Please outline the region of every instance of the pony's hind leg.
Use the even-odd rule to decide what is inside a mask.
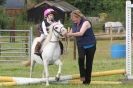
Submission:
[[[56,61],[55,64],[59,66],[58,69],[58,71],[56,77],[55,76],[56,81],[59,81],[61,73],[62,65],[62,63],[60,59]]]
[[[32,77],[32,73],[36,62],[33,60],[31,60],[30,72],[30,79]]]

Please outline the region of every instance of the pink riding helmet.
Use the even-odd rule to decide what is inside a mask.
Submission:
[[[44,12],[44,16],[47,17],[49,14],[54,13],[56,12],[52,9],[50,7],[48,10],[47,8]]]

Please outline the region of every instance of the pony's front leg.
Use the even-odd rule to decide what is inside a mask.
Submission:
[[[121,28],[118,27],[117,33],[118,35],[121,31]]]
[[[105,28],[105,33],[108,34],[109,34],[110,29],[109,28]]]
[[[46,80],[46,86],[49,86],[49,77],[48,68],[48,64],[47,60],[43,60],[44,64],[44,71],[42,72],[45,72]]]
[[[60,59],[56,61],[55,64],[59,66],[58,69],[58,71],[55,79],[58,81],[59,81],[61,73],[62,65],[62,63]]]
[[[42,78],[46,77],[45,76],[45,68],[42,73]]]

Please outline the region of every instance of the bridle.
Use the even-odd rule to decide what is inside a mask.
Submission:
[[[53,25],[53,30],[57,33],[62,37],[63,37],[62,32],[61,34],[61,30],[63,27],[60,28],[60,31],[57,31],[54,27]],[[56,35],[55,34],[55,36],[56,36]]]
[[[60,28],[59,31],[57,31],[55,25],[52,27],[52,33],[53,32],[55,36],[57,38],[58,38],[60,37],[55,34],[55,33],[56,31],[57,35],[58,33],[62,38],[63,36],[61,32],[61,30],[63,27]],[[60,42],[58,41],[49,41],[52,42]],[[53,31],[55,31],[55,32],[54,32]]]

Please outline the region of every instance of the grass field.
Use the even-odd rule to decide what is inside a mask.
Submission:
[[[102,71],[112,70],[119,69],[125,69],[125,59],[112,59],[110,54],[110,50],[111,46],[110,41],[104,40],[100,41],[99,39],[97,42],[97,49],[94,60],[93,68],[93,72]],[[23,77],[29,77],[29,67],[25,67],[20,63],[22,62],[0,62],[0,76],[6,76]],[[63,66],[62,71],[62,75],[76,74],[79,73],[78,68],[77,60],[73,60],[73,44],[71,41],[68,46],[68,51],[62,58]],[[133,85],[131,84],[119,84],[115,85],[101,84],[81,85],[64,84],[50,84],[50,86],[46,88],[132,88]],[[100,77],[93,77],[92,80],[101,81],[117,81],[125,79],[125,75],[121,74],[117,75],[108,76]],[[37,84],[35,85],[14,86],[9,87],[11,88],[45,88],[45,84]],[[36,65],[35,68],[33,75],[33,77],[41,77],[42,69],[43,71],[43,66],[41,65]],[[57,66],[53,65],[52,65],[50,66],[49,67],[49,72],[50,76],[54,76],[56,74],[57,70]],[[113,41],[113,43],[125,43],[125,41],[123,40],[115,40],[117,41]],[[0,87],[0,88],[10,88],[4,86],[5,87]]]

